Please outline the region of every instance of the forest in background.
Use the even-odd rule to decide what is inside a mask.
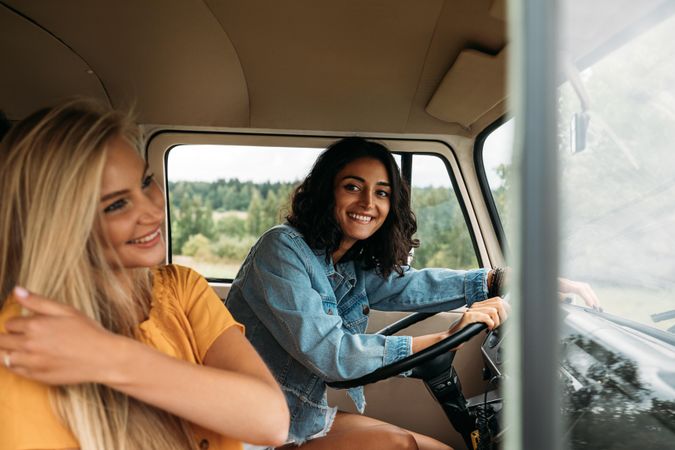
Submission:
[[[172,255],[190,259],[208,264],[206,272],[223,271],[219,278],[232,278],[235,271],[257,239],[266,229],[283,222],[289,210],[290,197],[296,183],[267,182],[261,183],[245,182],[235,179],[210,182],[178,181],[169,183]],[[418,219],[418,232],[416,236],[421,242],[421,247],[415,250],[413,267],[447,267],[461,269],[477,267],[477,262],[474,250],[461,209],[452,190],[446,187],[413,187],[412,205]],[[505,197],[502,192],[496,194],[499,201]]]

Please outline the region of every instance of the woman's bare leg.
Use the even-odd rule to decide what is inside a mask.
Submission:
[[[392,450],[396,449],[413,450],[452,450],[450,447],[430,437],[416,433],[370,417],[338,411],[331,429],[326,436],[309,441],[298,447],[291,445],[282,447],[283,449],[316,450],[337,450],[341,449],[350,450],[362,449],[366,450]]]

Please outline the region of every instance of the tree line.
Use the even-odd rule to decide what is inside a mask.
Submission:
[[[259,183],[230,179],[211,182],[178,181],[169,183],[169,190],[172,254],[192,257],[203,261],[239,264],[260,235],[270,227],[283,222],[290,209],[290,198],[296,183],[287,182]],[[459,269],[477,267],[477,262],[472,242],[460,207],[451,188],[443,187],[412,187],[412,206],[418,218],[418,231],[416,235],[422,245],[414,251],[413,267],[449,267]]]

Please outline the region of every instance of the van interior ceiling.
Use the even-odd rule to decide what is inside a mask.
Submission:
[[[143,124],[301,130],[364,131],[394,133],[452,134],[472,136],[505,113],[503,82],[493,89],[484,89],[485,81],[466,76],[467,65],[483,64],[488,75],[491,63],[503,74],[502,51],[506,43],[504,0],[423,1],[395,0],[329,2],[304,0],[291,2],[198,0],[176,2],[146,1],[91,2],[86,0],[62,2],[32,2],[1,0],[0,5],[0,51],[4,59],[0,85],[13,88],[0,90],[0,104],[11,120],[18,120],[42,105],[75,95],[93,96],[116,107],[134,105]],[[460,98],[452,98],[457,91],[465,94]]]

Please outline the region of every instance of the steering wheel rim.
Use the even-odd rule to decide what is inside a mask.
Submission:
[[[370,373],[354,379],[326,383],[330,387],[338,389],[346,389],[374,383],[410,370],[427,362],[467,341],[488,327],[483,323],[473,323],[468,325],[439,342],[400,360],[377,369]],[[376,334],[390,335],[407,327],[435,315],[435,313],[417,313],[404,318],[381,330]]]

